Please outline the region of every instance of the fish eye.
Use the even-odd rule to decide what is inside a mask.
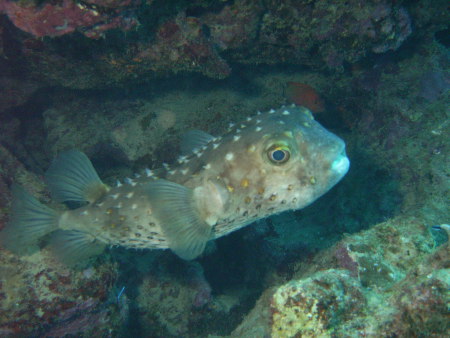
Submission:
[[[283,164],[287,162],[289,160],[290,156],[290,152],[288,148],[284,146],[277,145],[273,145],[268,149],[267,154],[270,161],[275,164]]]

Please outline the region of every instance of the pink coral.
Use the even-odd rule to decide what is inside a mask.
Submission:
[[[24,6],[19,3],[7,0],[3,0],[0,4],[0,11],[6,14],[16,27],[37,37],[49,36],[54,37],[71,33],[78,29],[85,30],[84,34],[89,37],[97,38],[101,35],[98,33],[113,28],[118,28],[129,29],[135,25],[137,21],[124,18],[120,15],[112,16],[109,14],[101,13],[95,9],[69,0],[63,0],[57,4],[47,3],[41,6]]]
[[[338,246],[337,247],[334,252],[334,255],[337,260],[340,267],[349,270],[349,271],[353,277],[357,277],[358,275],[358,263],[350,256],[349,251],[348,245],[343,244]]]
[[[193,306],[195,308],[201,308],[207,304],[211,301],[211,295],[212,289],[205,277],[203,269],[201,265],[196,262],[192,262],[188,269],[188,273],[190,280],[191,286],[195,288],[196,292],[194,297]]]

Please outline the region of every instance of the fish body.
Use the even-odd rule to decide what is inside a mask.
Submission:
[[[314,88],[307,84],[295,82],[288,82],[285,91],[286,97],[288,101],[297,105],[306,107],[314,113],[319,113],[325,111],[325,105],[323,101],[318,93]]]
[[[122,246],[127,248],[156,249],[170,248],[183,259],[193,259],[202,253],[207,241],[224,236],[255,221],[284,211],[300,209],[310,204],[337,183],[346,173],[349,167],[349,161],[345,153],[345,144],[340,138],[329,132],[313,119],[311,112],[303,107],[284,107],[277,110],[261,113],[229,128],[225,135],[217,137],[198,131],[188,132],[182,144],[183,154],[174,166],[167,166],[156,174],[148,170],[139,177],[127,180],[115,187],[109,187],[102,183],[86,156],[78,151],[63,152],[49,168],[46,177],[52,195],[60,202],[70,201],[89,202],[84,206],[75,210],[55,211],[43,205],[19,188],[16,188],[11,221],[0,236],[10,248],[35,242],[44,235],[51,234],[50,244],[65,261],[78,260],[80,256],[91,256],[102,251],[105,246]]]

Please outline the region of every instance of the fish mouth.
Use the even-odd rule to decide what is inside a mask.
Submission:
[[[338,175],[342,177],[343,176],[348,172],[350,166],[350,162],[347,156],[344,148],[341,152],[335,159],[332,163],[331,166],[331,170]]]

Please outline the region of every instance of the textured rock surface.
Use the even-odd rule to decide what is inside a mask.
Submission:
[[[115,308],[105,302],[109,295],[109,289],[117,276],[114,265],[107,264],[97,268],[92,268],[92,273],[88,274],[81,271],[74,271],[62,266],[51,257],[48,252],[41,252],[28,248],[33,253],[23,258],[19,258],[3,250],[0,254],[0,306],[2,310],[0,314],[0,333],[4,336],[23,336],[47,334],[51,336],[62,336],[66,334],[93,334],[94,332],[106,334],[112,330],[116,330],[120,323],[117,319]]]
[[[405,219],[399,218],[380,224],[365,232],[346,238],[328,250],[316,256],[312,262],[299,262],[293,279],[288,283],[271,289],[265,292],[250,313],[232,334],[233,337],[251,336],[290,337],[302,336],[311,337],[321,336],[326,337],[356,335],[408,336],[420,332],[427,335],[445,335],[448,329],[445,318],[448,310],[448,289],[450,285],[450,272],[446,256],[449,249],[448,243],[436,249],[430,228],[413,219]]]
[[[412,33],[412,20],[417,26],[435,29],[444,26],[446,21],[441,10],[446,4],[442,1],[424,7],[406,3],[402,5],[392,1],[364,1],[353,0],[345,3],[322,1],[275,1],[259,2],[242,0],[233,2],[212,1],[174,2],[166,4],[161,1],[123,1],[80,3],[70,0],[43,3],[38,5],[33,2],[26,4],[4,0],[0,1],[0,12],[4,12],[15,25],[34,36],[23,35],[16,29],[5,23],[11,38],[4,42],[4,53],[19,56],[15,63],[18,68],[26,67],[38,80],[73,88],[102,88],[118,84],[139,83],[149,79],[185,72],[202,74],[208,77],[221,79],[229,76],[234,64],[296,64],[321,69],[342,70],[345,64],[354,64],[362,58],[373,53],[377,54],[398,49]],[[35,38],[43,36],[63,36],[55,40],[40,40]],[[90,41],[104,36],[104,42]],[[85,37],[72,32],[81,32]],[[425,30],[416,34],[426,34]]]

